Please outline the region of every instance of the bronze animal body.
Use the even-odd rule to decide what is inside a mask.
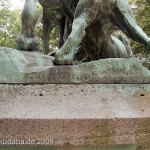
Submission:
[[[52,30],[55,26],[59,26],[60,38],[59,47],[61,47],[71,31],[71,29],[70,25],[73,21],[74,17],[73,11],[74,11],[77,4],[78,0],[39,0],[39,3],[42,5],[43,9],[43,17],[42,21],[43,25],[43,37],[45,49],[45,54],[47,54],[50,52],[49,47],[49,36]],[[39,48],[39,38],[37,37],[36,36],[34,31],[36,22],[37,22],[38,16],[38,12],[35,0],[26,0],[24,6],[24,8],[22,14],[22,30],[21,34],[17,39],[17,49],[22,50],[29,51],[38,50]]]
[[[56,53],[55,63],[59,65],[64,64],[68,65],[73,63],[75,56],[75,51],[82,42],[86,51],[91,60],[97,60],[103,58],[117,58],[115,57],[124,58],[128,58],[131,53],[127,49],[125,45],[117,38],[111,35],[116,27],[122,31],[130,38],[133,40],[145,45],[146,47],[150,49],[150,39],[144,32],[137,24],[133,14],[127,0],[79,0],[77,7],[76,6],[75,18],[73,22],[72,31],[63,47]]]
[[[59,28],[59,47],[60,49],[68,37],[71,31],[71,26],[69,25],[73,22],[74,16],[74,14],[73,14],[78,1],[79,0],[39,0],[39,3],[42,5],[43,9],[43,16],[42,20],[43,26],[43,38],[45,49],[45,54],[47,54],[50,52],[49,45],[50,34],[52,30],[55,26],[58,26]]]
[[[39,42],[40,42],[39,38],[35,35],[35,31],[34,31],[36,23],[37,23],[38,17],[38,11],[35,0],[26,0],[24,6],[24,7],[21,18],[22,22],[22,29],[21,33],[17,39],[16,40],[17,45],[17,49],[27,51],[39,50]]]

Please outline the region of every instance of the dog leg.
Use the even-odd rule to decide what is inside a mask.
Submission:
[[[39,49],[39,45],[40,41],[38,37],[35,35],[35,31],[34,31],[36,23],[37,23],[38,17],[38,11],[37,7],[36,2],[35,0],[26,0],[24,6],[24,8],[22,12],[22,18],[21,16],[22,24],[22,28],[21,35],[19,35],[19,36],[16,40],[17,45],[17,49],[27,51],[38,51]]]
[[[113,10],[113,14],[115,15],[111,15],[111,18],[114,24],[124,32],[129,38],[133,39],[133,40],[145,45],[150,51],[150,39],[142,29],[138,26],[136,21],[134,17],[131,9],[127,1],[123,0],[118,0],[117,3],[116,7]]]
[[[43,8],[43,16],[42,20],[43,28],[43,39],[45,50],[46,51],[43,53],[48,54],[51,52],[49,46],[50,34],[55,25],[53,23],[48,17],[46,12]]]
[[[55,64],[60,65],[69,65],[73,64],[74,56],[75,56],[75,52],[81,42],[83,38],[86,34],[85,29],[87,28],[88,24],[93,18],[93,16],[91,16],[91,9],[86,9],[86,12],[84,9],[84,12],[79,14],[78,16],[74,21],[72,27],[72,31],[67,40],[61,49],[56,53],[55,60]]]

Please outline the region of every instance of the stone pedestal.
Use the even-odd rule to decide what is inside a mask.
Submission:
[[[18,139],[26,141],[30,139],[34,141],[36,145],[39,140],[46,139],[44,140],[50,139],[54,141],[47,146],[58,145],[56,146],[71,145],[79,146],[84,145],[121,145],[119,144],[128,145],[150,145],[150,84],[136,84],[132,85],[130,84],[110,85],[112,84],[76,85],[52,84],[50,85],[0,85],[0,139],[4,140],[9,139],[13,140]]]
[[[54,146],[62,146],[65,150],[69,150],[79,148],[78,146],[86,146],[79,149],[83,150],[87,147],[93,149],[97,147],[99,150],[103,150],[111,145],[121,145],[122,149],[133,150],[138,149],[145,150],[150,148],[150,75],[150,71],[142,66],[137,58],[128,59],[108,59],[96,61],[70,66],[53,66],[53,58],[42,54],[38,52],[21,52],[17,50],[5,48],[0,48],[0,143],[0,147],[5,144],[16,145],[16,142],[23,146],[29,145],[33,146],[37,145]]]

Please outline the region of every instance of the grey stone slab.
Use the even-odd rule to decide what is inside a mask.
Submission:
[[[0,85],[0,139],[21,139],[25,141],[29,139],[37,141],[39,139],[53,139],[54,141],[53,145],[64,145],[68,144],[71,145],[116,145],[117,144],[150,145],[150,84],[111,84],[90,84],[92,85],[85,84],[81,85],[75,84],[61,84],[48,84],[46,85]]]
[[[103,84],[110,83],[108,84],[115,83],[150,83],[150,71],[141,65],[138,59],[134,58],[128,59],[119,58],[113,59],[104,59],[87,63],[84,63],[72,66],[53,66],[53,58],[42,54],[37,52],[21,52],[17,50],[13,49],[5,48],[0,48],[0,83],[16,83],[20,84],[39,83],[65,83],[63,84],[72,83],[76,83],[80,84],[89,83],[105,83]]]

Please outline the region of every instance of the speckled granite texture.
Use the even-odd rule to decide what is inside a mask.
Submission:
[[[142,144],[146,145],[150,144],[150,84],[138,84],[130,85],[132,84],[108,85],[103,84],[85,85],[64,85],[52,84],[50,85],[0,85],[0,139],[19,139],[26,140],[31,139],[37,141],[40,139],[53,139],[54,141],[51,145],[62,145],[66,144],[77,145],[104,145],[127,144]]]

